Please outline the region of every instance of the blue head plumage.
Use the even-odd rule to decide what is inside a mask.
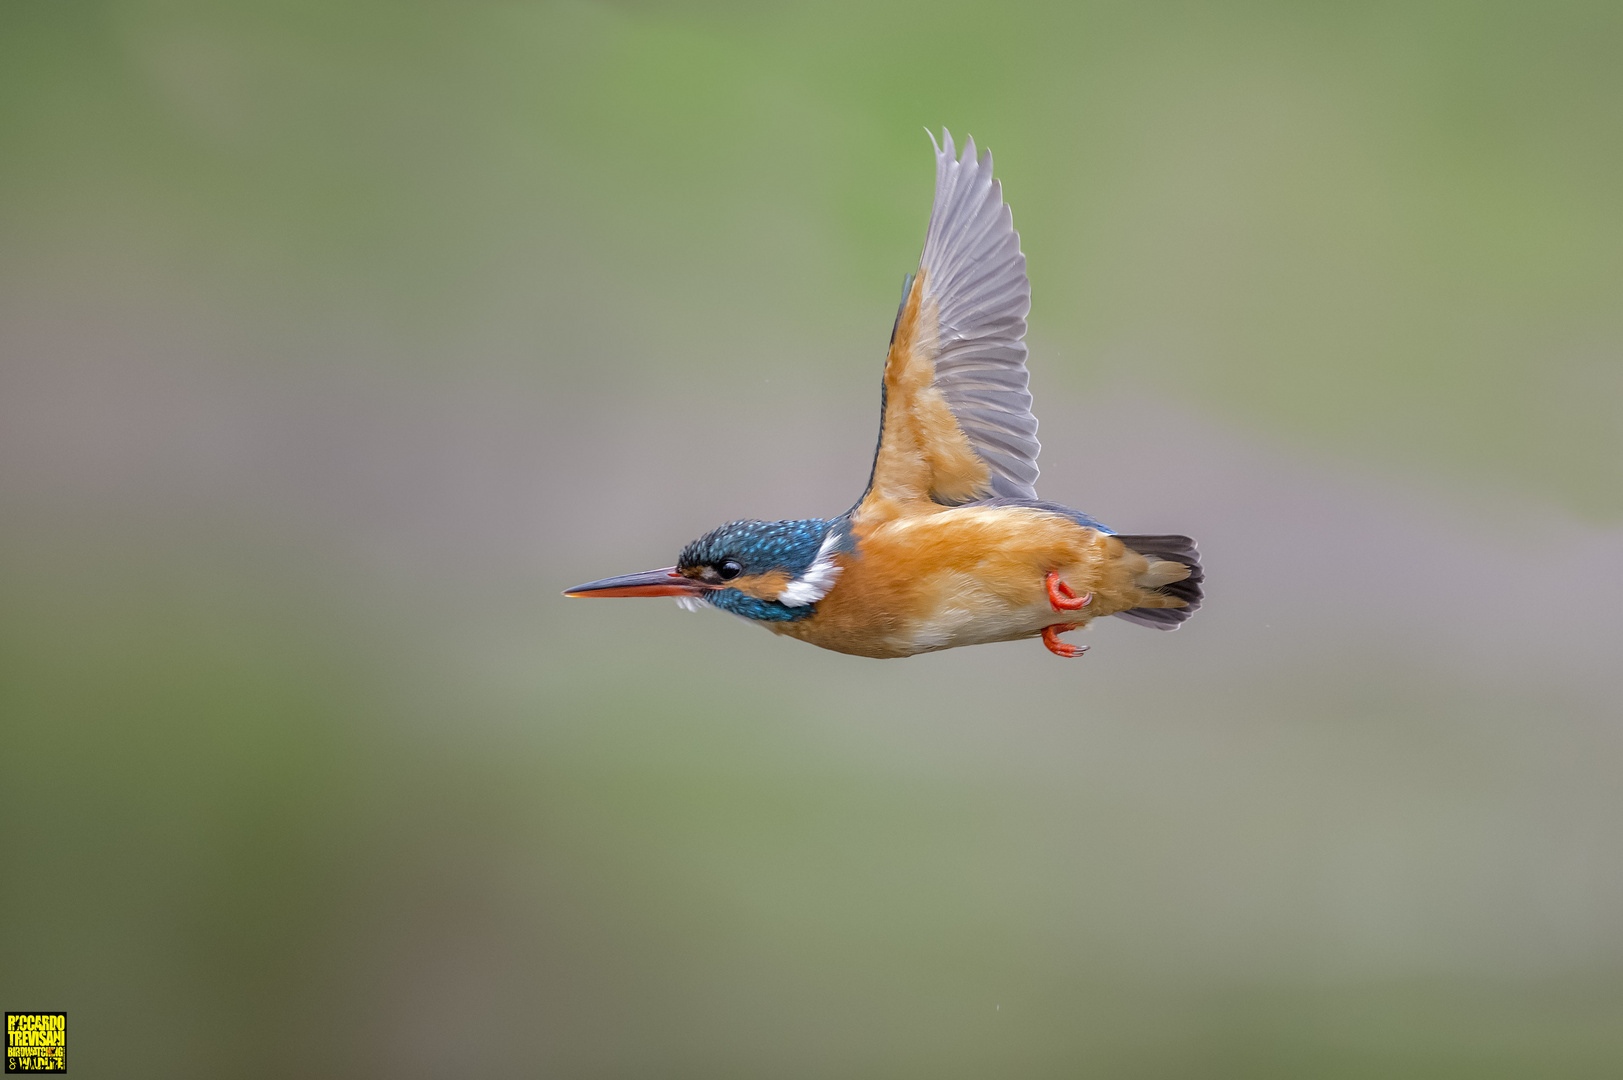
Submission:
[[[770,522],[743,520],[722,525],[689,544],[682,552],[676,567],[678,573],[722,585],[729,581],[747,582],[767,575],[784,574],[790,582],[799,579],[812,567],[833,522],[818,518]],[[720,587],[703,598],[715,606],[747,618],[768,621],[788,621],[807,617],[816,611],[811,601],[794,607],[775,599],[764,599],[732,587]]]

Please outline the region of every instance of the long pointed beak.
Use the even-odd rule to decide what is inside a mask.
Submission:
[[[677,574],[674,566],[635,574],[598,580],[566,590],[563,595],[574,597],[636,597],[695,596],[711,591],[714,587],[706,583]]]

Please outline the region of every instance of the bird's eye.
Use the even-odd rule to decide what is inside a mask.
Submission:
[[[716,571],[719,577],[724,580],[730,580],[738,576],[742,571],[742,566],[735,560],[728,559],[723,561],[716,566]]]

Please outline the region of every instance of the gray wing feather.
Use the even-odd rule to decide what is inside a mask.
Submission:
[[[973,138],[967,139],[959,159],[951,135],[944,130],[942,143],[936,145],[937,173],[936,193],[921,264],[926,271],[926,295],[936,301],[939,313],[938,350],[935,360],[935,381],[974,449],[989,467],[993,492],[1000,497],[1034,499],[1039,447],[1031,404],[1024,338],[1031,297],[1023,253],[998,181],[993,178],[990,151],[977,158]]]

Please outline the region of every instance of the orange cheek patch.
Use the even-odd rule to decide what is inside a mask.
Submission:
[[[776,570],[757,575],[741,576],[725,583],[727,587],[731,587],[752,597],[764,600],[776,600],[793,579],[787,572]]]

